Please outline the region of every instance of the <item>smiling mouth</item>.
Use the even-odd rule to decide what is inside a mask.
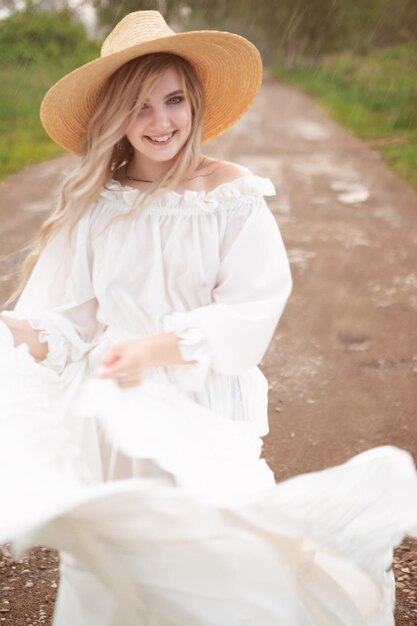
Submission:
[[[170,133],[168,133],[162,136],[157,137],[153,136],[145,136],[145,137],[148,141],[154,145],[166,145],[170,142],[177,131],[173,131]]]

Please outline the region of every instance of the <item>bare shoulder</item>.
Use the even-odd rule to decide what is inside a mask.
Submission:
[[[253,173],[247,168],[239,164],[231,162],[212,159],[209,159],[205,168],[207,172],[206,177],[206,186],[208,191],[223,184],[231,182],[238,178],[249,176],[253,176]]]

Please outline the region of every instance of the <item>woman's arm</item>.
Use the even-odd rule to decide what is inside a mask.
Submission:
[[[185,361],[180,353],[178,345],[180,338],[175,334],[171,332],[153,336],[128,340],[111,346],[107,351],[102,361],[103,369],[98,374],[99,378],[115,378],[119,385],[123,387],[130,387],[141,383],[146,369],[148,368],[192,363],[189,361]]]
[[[0,315],[0,319],[7,325],[13,336],[14,344],[16,347],[25,342],[28,346],[30,354],[37,360],[42,360],[46,358],[48,351],[48,346],[47,341],[43,343],[39,342],[39,331],[33,329],[26,320],[8,317]]]
[[[178,347],[179,337],[173,333],[165,333],[160,335],[150,337],[139,340],[141,347],[146,353],[147,359],[147,367],[156,367],[160,366],[191,363],[188,361],[184,361]],[[7,325],[13,336],[14,344],[16,347],[23,343],[27,344],[31,355],[37,360],[41,360],[45,359],[48,353],[48,342],[39,342],[39,335],[40,331],[33,329],[26,320],[12,318],[4,316],[0,313],[0,320]],[[115,367],[113,375],[117,374],[119,367]],[[115,346],[116,350],[120,346]]]
[[[175,333],[171,332],[145,338],[142,340],[148,351],[148,359],[149,367],[168,366],[170,365],[195,363],[195,361],[185,361],[180,353],[178,345],[180,338]]]
[[[288,259],[277,222],[262,196],[251,193],[251,185],[257,185],[259,190],[268,195],[274,190],[272,183],[251,182],[251,177],[244,177],[246,192],[228,207],[227,223],[220,250],[220,262],[215,285],[211,292],[212,303],[186,311],[179,310],[168,313],[162,318],[161,328],[167,333],[172,332],[181,337],[179,348],[185,360],[194,359],[198,362],[188,368],[181,366],[173,368],[172,374],[178,384],[186,390],[201,391],[205,387],[208,374],[211,370],[230,376],[236,376],[259,364],[268,347],[291,290],[292,280]]]

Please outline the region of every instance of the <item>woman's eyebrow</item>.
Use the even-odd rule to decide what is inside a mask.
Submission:
[[[180,89],[170,93],[164,96],[164,99],[168,99],[177,95],[184,95],[184,90]],[[150,99],[146,99],[145,102],[148,103]]]
[[[169,98],[174,96],[177,95],[182,94],[185,92],[181,89],[179,90],[177,90],[166,95],[165,98]]]

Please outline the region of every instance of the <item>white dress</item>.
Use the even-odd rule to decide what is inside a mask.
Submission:
[[[61,552],[61,579],[53,626],[278,626],[392,626],[393,618],[392,548],[407,534],[417,533],[417,475],[410,454],[390,446],[372,449],[335,468],[301,476],[278,484],[265,461],[260,459],[263,435],[267,434],[267,381],[257,366],[264,355],[291,290],[291,276],[279,228],[263,197],[276,193],[270,180],[250,175],[217,187],[213,192],[159,193],[137,217],[111,220],[128,212],[138,190],[110,183],[75,229],[70,243],[62,230],[47,244],[15,308],[4,314],[28,320],[50,346],[47,358],[41,363],[32,358],[25,344],[16,348],[7,326],[0,321],[0,489],[8,505],[0,517],[0,541],[13,541],[16,555],[37,543],[55,548]],[[149,369],[142,385],[123,390],[113,381],[96,377],[106,347],[121,340],[173,331],[179,336],[182,358],[197,363]]]

